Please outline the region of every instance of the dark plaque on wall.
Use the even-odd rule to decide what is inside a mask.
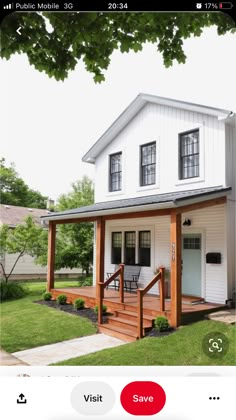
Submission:
[[[221,264],[221,253],[215,252],[210,252],[206,254],[206,263],[215,264]]]

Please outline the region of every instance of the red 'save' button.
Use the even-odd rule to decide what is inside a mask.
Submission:
[[[154,382],[150,381],[136,381],[132,382],[125,386],[121,393],[120,399],[123,407],[129,414],[136,415],[153,415],[161,411],[165,404],[166,400],[166,396],[164,391],[162,387],[158,384]]]

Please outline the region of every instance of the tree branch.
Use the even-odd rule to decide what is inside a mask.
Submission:
[[[6,278],[6,282],[7,282],[13,271],[16,265],[20,258],[24,255],[25,251],[24,249],[23,251],[21,251],[12,267],[12,268],[9,274],[5,276],[7,277],[4,278]]]
[[[7,278],[4,266],[2,262],[0,262],[0,265],[2,269],[2,272],[6,282],[7,284]]]

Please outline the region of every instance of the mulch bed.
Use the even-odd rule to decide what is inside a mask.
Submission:
[[[171,334],[176,331],[176,329],[171,327],[169,327],[167,331],[159,332],[156,328],[152,328],[152,330],[151,330],[145,334],[147,335],[145,336],[152,337],[160,337],[167,336]]]
[[[86,308],[78,310],[74,308],[75,307],[71,304],[67,304],[63,305],[58,304],[56,300],[47,301],[41,300],[33,302],[35,303],[48,306],[57,310],[63,311],[71,314],[89,319],[92,323],[97,324],[97,315],[94,311],[94,310],[90,308]],[[107,323],[107,318],[109,315],[109,313],[106,313],[103,317],[103,323]]]
[[[57,310],[63,311],[71,314],[77,316],[83,317],[89,319],[92,323],[96,325],[97,323],[97,315],[94,311],[94,310],[90,308],[86,308],[78,310],[74,308],[75,307],[71,304],[67,304],[63,305],[58,304],[56,300],[47,301],[41,300],[37,301],[34,302],[34,303],[48,306]],[[170,327],[167,331],[159,332],[156,328],[152,328],[149,332],[146,333],[146,337],[161,337],[169,335],[176,331],[176,329]],[[103,323],[107,323],[108,316],[113,314],[106,313],[103,317]]]

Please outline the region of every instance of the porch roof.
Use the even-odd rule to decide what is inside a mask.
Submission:
[[[192,190],[188,190],[161,194],[150,195],[142,197],[138,197],[102,202],[91,205],[60,212],[54,212],[41,218],[45,221],[54,221],[66,219],[75,219],[90,217],[95,217],[110,215],[135,212],[162,209],[178,208],[184,205],[196,203],[224,196],[231,190],[231,187],[215,186],[217,187],[212,187]]]

